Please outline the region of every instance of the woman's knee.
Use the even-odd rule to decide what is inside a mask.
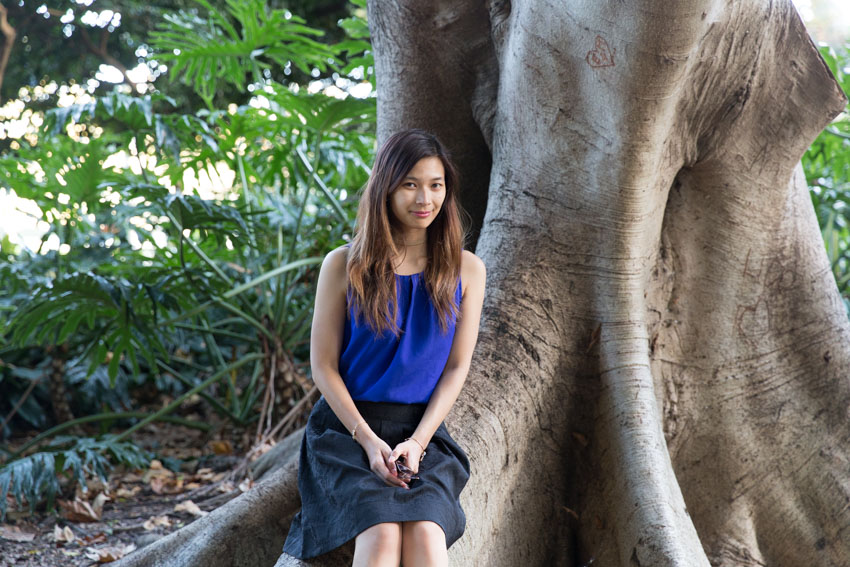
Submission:
[[[381,566],[386,565],[397,566],[401,556],[402,534],[401,523],[381,523],[372,526],[359,534],[355,539],[355,565]]]
[[[447,554],[445,534],[439,525],[430,521],[414,521],[412,522],[404,522],[402,528],[402,560],[405,567],[421,565],[447,565]]]

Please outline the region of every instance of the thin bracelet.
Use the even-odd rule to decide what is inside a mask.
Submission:
[[[416,439],[412,437],[409,437],[404,439],[404,441],[408,441],[411,440],[418,444],[422,450],[422,452],[420,456],[420,462],[425,458],[426,452],[425,447]]]
[[[352,439],[356,440],[356,434],[358,426],[365,423],[367,422],[364,420],[359,421],[354,427],[352,431]]]

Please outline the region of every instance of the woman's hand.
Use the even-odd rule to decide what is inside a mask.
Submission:
[[[392,470],[395,470],[395,462],[401,459],[408,468],[412,470],[414,475],[418,474],[419,465],[423,452],[422,446],[416,441],[411,438],[398,444],[389,456],[388,465]]]
[[[381,439],[369,429],[363,432],[361,441],[361,432],[358,431],[358,440],[365,452],[370,465],[370,469],[389,486],[398,486],[407,489],[409,485],[399,478],[396,471],[395,462],[389,462],[392,451],[388,444]]]

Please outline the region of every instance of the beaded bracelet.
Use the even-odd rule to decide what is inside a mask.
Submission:
[[[356,441],[356,436],[357,428],[362,424],[367,422],[364,420],[362,420],[355,425],[352,431],[352,439],[355,439]]]

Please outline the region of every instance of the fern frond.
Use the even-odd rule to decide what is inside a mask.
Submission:
[[[115,435],[110,434],[97,438],[58,437],[40,452],[18,459],[0,466],[0,522],[5,521],[7,494],[13,496],[19,508],[25,499],[32,514],[39,503],[46,501],[48,509],[53,509],[56,494],[61,490],[60,479],[64,476],[69,476],[86,490],[86,477],[96,476],[104,481],[114,464],[123,464],[133,468],[143,468],[149,464],[151,455],[127,441],[115,441]]]

